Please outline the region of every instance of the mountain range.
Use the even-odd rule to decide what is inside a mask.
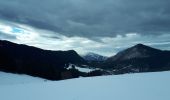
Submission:
[[[25,74],[29,75],[36,76],[52,80],[58,80],[71,78],[75,78],[81,76],[87,77],[88,76],[92,76],[108,74],[116,74],[133,73],[148,72],[165,71],[170,70],[170,51],[161,50],[150,47],[142,44],[138,44],[134,46],[121,51],[115,55],[110,57],[106,57],[98,54],[93,53],[89,53],[81,57],[77,52],[73,50],[63,51],[57,51],[45,50],[38,48],[21,44],[18,44],[14,43],[4,40],[0,40],[0,71],[10,72],[14,73]],[[80,70],[75,69],[75,66],[98,69],[101,69],[99,70],[95,70],[88,73],[78,71]],[[71,63],[72,68],[67,69],[70,65]]]

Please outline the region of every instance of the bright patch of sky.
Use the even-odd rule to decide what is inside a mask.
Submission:
[[[19,28],[13,27],[12,29],[12,33],[24,33],[24,31],[23,30]]]

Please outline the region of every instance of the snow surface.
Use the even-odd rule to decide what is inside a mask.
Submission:
[[[24,84],[14,85],[0,85],[0,100],[170,100],[170,72],[158,72],[160,73],[156,73],[134,74],[129,74],[113,76],[102,76],[98,77],[82,78],[73,79],[60,81],[51,81],[39,83]]]
[[[87,73],[95,70],[95,69],[83,68],[79,67],[75,67],[75,69],[77,69],[82,72],[87,72]]]
[[[76,67],[74,68],[82,72],[86,72],[87,73],[98,69],[88,68],[83,68],[73,64],[70,64],[68,68],[66,69],[72,69],[72,65]]]
[[[22,84],[33,83],[37,82],[35,83],[39,82],[43,82],[47,80],[41,78],[35,77],[30,76],[21,74],[14,74],[10,73],[0,72],[0,85],[9,85]]]

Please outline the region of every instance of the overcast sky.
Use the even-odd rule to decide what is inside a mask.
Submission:
[[[170,0],[0,0],[0,39],[7,40],[18,43],[30,45],[38,47],[45,49],[56,50],[68,50],[73,49],[82,54],[88,52],[93,52],[101,54],[110,56],[115,54],[119,51],[136,44],[141,43],[154,47],[165,50],[170,50]]]

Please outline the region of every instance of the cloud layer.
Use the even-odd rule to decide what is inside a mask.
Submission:
[[[110,0],[54,0],[29,0],[25,1],[21,0],[0,0],[0,18],[13,21],[15,22],[27,24],[38,28],[50,30],[60,33],[67,36],[81,36],[85,37],[102,36],[115,36],[118,34],[125,34],[128,32],[137,32],[141,34],[160,34],[170,31],[170,1],[168,0]]]
[[[162,49],[170,49],[170,1],[168,0],[0,0],[0,39],[4,39],[19,43],[22,43],[35,46],[46,49],[57,50],[63,50],[74,49],[80,53],[90,52],[90,51],[99,53],[105,55],[112,55],[121,50],[137,43],[143,43]]]

